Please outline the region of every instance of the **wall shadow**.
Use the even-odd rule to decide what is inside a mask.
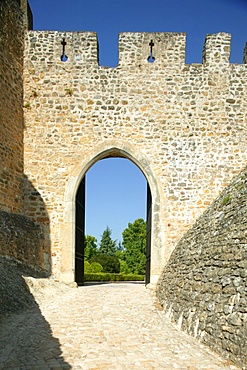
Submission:
[[[24,213],[26,217],[32,220],[35,224],[37,228],[38,238],[38,245],[33,246],[33,255],[29,254],[29,258],[28,263],[33,266],[38,267],[42,269],[49,275],[51,274],[51,253],[50,230],[50,221],[48,212],[44,201],[40,192],[36,189],[32,183],[24,173]],[[35,253],[35,258],[32,259],[32,257]]]
[[[50,229],[48,214],[42,197],[25,175],[23,176],[23,55],[25,28],[32,28],[32,19],[29,5],[26,0],[0,0],[0,132],[0,174],[0,196],[1,200],[0,217],[0,369],[47,369],[56,368],[71,369],[70,365],[65,362],[61,354],[59,339],[53,337],[50,326],[44,317],[34,297],[27,286],[24,276],[42,277],[51,275]]]
[[[59,340],[52,335],[51,328],[41,311],[33,296],[30,292],[26,282],[24,276],[40,277],[41,275],[29,267],[8,258],[0,257],[0,355],[0,368],[7,369],[17,368],[22,369],[52,368],[71,369],[71,367],[63,358],[60,345]]]
[[[27,277],[35,279],[46,278],[51,275],[51,262],[50,227],[49,217],[44,200],[39,192],[24,174],[23,186],[24,192],[24,210],[22,215],[0,211],[0,368],[9,369],[14,368],[23,369],[52,368],[71,369],[71,366],[63,358],[59,339],[54,337],[49,323],[43,315],[39,306],[31,292],[25,279]]]
[[[13,213],[1,210],[0,211],[0,255],[10,257],[22,262],[43,273],[48,277],[51,273],[51,259],[50,236],[50,225],[48,213],[42,197],[25,175],[24,176],[23,182],[24,194],[24,202],[22,214]]]

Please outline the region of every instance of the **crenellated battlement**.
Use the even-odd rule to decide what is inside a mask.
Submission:
[[[181,65],[185,63],[186,37],[186,33],[164,33],[160,32],[150,33],[135,33],[129,32],[119,34],[119,66],[140,66],[149,64],[148,58],[150,57],[151,49],[151,42],[152,44],[152,56],[154,60],[152,64],[161,68],[170,65]]]
[[[218,33],[216,34],[208,34],[206,37],[203,50],[203,59],[202,57],[203,64],[222,63],[229,63],[230,57],[230,51],[231,35],[227,33]]]
[[[63,44],[62,46],[63,39],[66,44],[64,50],[67,57],[67,63],[85,64],[86,63],[98,64],[98,42],[96,32],[69,32],[47,31],[30,31],[27,33],[26,44],[26,56],[31,61],[37,61],[49,63],[53,63],[62,62],[61,59],[63,52]]]
[[[185,64],[186,48],[186,33],[175,33],[157,32],[151,33],[125,32],[119,34],[119,60],[118,67],[125,68],[142,67],[152,64],[154,69],[170,67],[180,67]],[[99,51],[97,35],[95,32],[69,32],[47,31],[28,31],[26,41],[26,55],[32,61],[36,61],[52,63],[61,61],[63,50],[62,42],[65,42],[64,50],[67,57],[67,63],[75,63],[79,65],[84,65],[89,63],[98,65],[98,59]],[[231,35],[227,33],[207,34],[202,52],[202,65],[225,64],[229,63],[231,43]],[[246,63],[247,59],[247,48],[245,48],[243,62]],[[150,63],[150,55],[153,63]]]

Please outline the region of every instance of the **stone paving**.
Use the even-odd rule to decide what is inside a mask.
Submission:
[[[240,368],[227,361],[200,344],[194,339],[181,332],[167,320],[155,302],[153,293],[142,284],[126,283],[91,285],[77,288],[69,288],[57,294],[44,299],[33,309],[17,314],[9,316],[1,323],[0,336],[0,369],[9,370],[82,369],[100,370],[107,369],[126,370],[145,369],[218,370],[229,369],[236,370]]]

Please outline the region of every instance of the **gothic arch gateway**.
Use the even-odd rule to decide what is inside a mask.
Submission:
[[[76,195],[75,220],[76,220],[75,225],[75,282],[79,285],[84,285],[84,250],[85,230],[86,214],[85,216],[86,209],[86,205],[85,201],[86,197],[86,174],[82,180],[77,191]],[[146,254],[145,277],[145,283],[146,285],[150,283],[151,252],[151,236],[152,214],[152,196],[150,188],[147,181],[146,200],[146,210],[147,208],[146,217],[146,248],[145,250]],[[107,158],[114,158],[111,156],[107,156]],[[107,209],[105,211],[107,214]]]
[[[157,201],[160,197],[159,192],[155,178],[152,173],[147,158],[141,153],[135,157],[133,148],[129,145],[122,145],[117,146],[103,145],[106,149],[102,150],[102,144],[95,152],[90,159],[88,158],[83,161],[80,166],[76,166],[72,173],[77,173],[77,176],[71,176],[66,192],[65,211],[66,227],[62,227],[61,231],[63,235],[61,239],[61,280],[71,282],[83,283],[83,278],[82,274],[83,270],[83,260],[81,248],[79,244],[83,241],[82,233],[84,233],[83,227],[79,224],[75,213],[78,213],[83,222],[83,210],[85,198],[85,191],[84,180],[86,173],[98,160],[113,157],[119,157],[128,159],[137,165],[147,180],[148,187],[147,194],[147,239],[148,243],[147,262],[146,283],[156,283],[159,271],[162,267],[162,261],[160,253],[160,245],[159,236],[152,227],[154,218],[159,219],[158,213],[159,209]],[[156,206],[153,208],[152,195],[156,200]],[[154,212],[154,217],[151,216]]]

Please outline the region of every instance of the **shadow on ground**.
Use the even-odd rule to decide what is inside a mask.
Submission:
[[[59,340],[53,337],[49,323],[45,319],[40,311],[39,307],[29,289],[25,280],[24,276],[41,277],[36,272],[17,263],[1,257],[0,260],[0,369],[13,369],[26,370],[58,368],[61,369],[71,369],[70,365],[64,361],[61,351]]]

